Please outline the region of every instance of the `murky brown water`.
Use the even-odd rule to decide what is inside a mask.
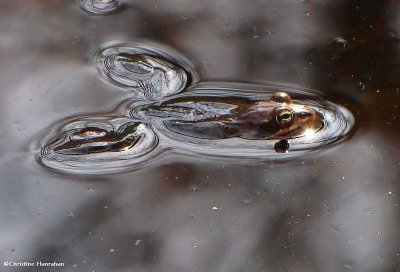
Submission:
[[[65,262],[65,266],[57,271],[399,271],[400,267],[400,185],[399,63],[400,7],[396,1],[224,1],[205,3],[197,1],[125,1],[110,15],[90,14],[83,9],[80,1],[26,1],[0,2],[1,93],[0,126],[1,261]],[[330,148],[288,160],[252,159],[221,160],[211,156],[180,152],[178,148],[167,148],[153,160],[141,164],[132,171],[107,175],[90,175],[64,174],[48,169],[37,162],[32,150],[38,140],[66,118],[76,119],[85,116],[102,116],[114,111],[133,94],[109,83],[100,75],[95,63],[95,55],[111,41],[160,44],[174,49],[192,62],[194,81],[256,83],[262,86],[277,85],[320,90],[331,101],[349,109],[355,116],[355,131],[350,138]],[[44,268],[3,268],[4,271],[36,271]]]

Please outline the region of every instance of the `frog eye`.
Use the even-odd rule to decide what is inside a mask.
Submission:
[[[276,118],[277,122],[281,125],[283,126],[288,124],[292,122],[293,118],[293,114],[292,110],[288,109],[282,109],[277,113]]]

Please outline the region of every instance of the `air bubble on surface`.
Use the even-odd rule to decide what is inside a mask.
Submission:
[[[80,3],[82,9],[88,12],[93,14],[104,15],[110,14],[118,12],[121,8],[121,5],[118,0],[81,0]]]

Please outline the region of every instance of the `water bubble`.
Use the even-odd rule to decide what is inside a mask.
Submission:
[[[41,153],[40,160],[42,164],[57,171],[86,174],[111,173],[130,169],[149,158],[151,151],[158,145],[158,138],[151,128],[147,125],[138,121],[123,117],[85,117],[75,120],[71,120],[65,125],[50,131],[41,142]]]
[[[194,76],[192,65],[183,57],[171,49],[149,44],[117,44],[106,47],[99,52],[96,57],[96,63],[99,71],[103,78],[104,78],[113,84],[134,92],[136,96],[147,99],[157,99],[181,92],[193,80]]]
[[[283,139],[285,140],[281,140],[275,143],[274,148],[276,152],[280,153],[284,153],[288,152],[289,148],[289,144],[287,139]]]
[[[336,37],[334,40],[337,44],[342,46],[345,47],[347,46],[348,42],[347,40],[342,37],[338,36],[340,37]]]
[[[90,13],[102,15],[111,14],[116,12],[120,10],[121,6],[118,0],[81,0],[80,3],[82,9]]]
[[[75,213],[71,211],[70,213],[69,211],[67,215],[70,217],[75,217]]]
[[[158,102],[133,102],[127,106],[128,114],[133,118],[139,119],[151,124],[163,142],[171,148],[188,153],[200,155],[233,158],[250,159],[269,159],[294,158],[308,153],[322,150],[340,142],[350,135],[351,128],[355,125],[353,115],[345,108],[327,100],[321,99],[321,94],[315,91],[289,86],[264,86],[236,83],[210,82],[197,85],[184,94],[179,94],[169,99],[165,98]],[[277,91],[285,91],[291,99],[277,99]]]

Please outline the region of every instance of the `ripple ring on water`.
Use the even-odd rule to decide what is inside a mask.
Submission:
[[[118,0],[80,0],[80,5],[83,10],[93,14],[102,15],[112,14],[118,12],[121,8],[121,6]]]
[[[56,171],[63,172],[86,174],[99,174],[120,172],[125,171],[142,163],[151,157],[151,153],[158,146],[158,138],[150,126],[142,122],[122,117],[85,117],[71,120],[62,126],[51,130],[41,141],[41,151],[40,162],[44,165]]]
[[[195,77],[193,66],[188,60],[172,49],[162,46],[153,45],[148,43],[144,44],[138,43],[133,44],[121,43],[114,44],[103,47],[96,55],[95,59],[96,65],[102,77],[111,83],[134,93],[137,97],[151,100],[155,100],[181,92],[190,84],[194,81]]]

